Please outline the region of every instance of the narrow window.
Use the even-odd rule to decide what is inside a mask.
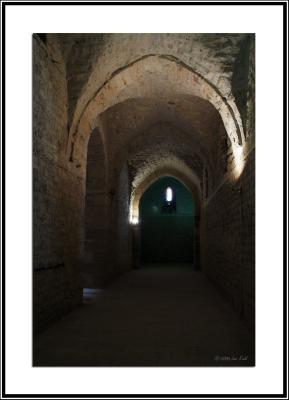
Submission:
[[[171,187],[168,187],[166,190],[166,199],[167,203],[168,203],[172,202],[173,198],[173,192]]]
[[[162,213],[175,213],[176,211],[176,197],[174,192],[172,188],[171,187],[167,187],[165,190],[163,201],[162,209]]]

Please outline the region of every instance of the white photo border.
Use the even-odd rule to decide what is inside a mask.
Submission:
[[[255,5],[248,3],[240,5],[193,5],[152,5],[101,5],[97,4],[85,5],[58,4],[44,5],[37,3],[30,5],[16,5],[6,1],[5,14],[6,28],[5,32],[6,124],[5,128],[6,172],[6,263],[5,267],[6,307],[6,394],[49,394],[98,394],[180,394],[237,395],[282,394],[283,390],[283,167],[283,83],[283,7],[279,5]],[[32,368],[32,354],[32,301],[32,142],[32,34],[36,32],[52,33],[161,32],[190,33],[255,33],[256,39],[256,299],[256,366],[249,368],[208,368]]]

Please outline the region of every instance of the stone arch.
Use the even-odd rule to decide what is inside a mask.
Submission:
[[[116,198],[117,207],[116,214],[115,222],[116,228],[116,247],[114,251],[116,255],[116,259],[115,264],[116,274],[120,274],[131,268],[131,233],[129,221],[129,194],[130,196],[129,184],[128,166],[127,166],[126,162],[119,174],[117,185]]]
[[[94,129],[91,133],[87,145],[87,155],[85,193],[84,222],[84,237],[83,252],[84,266],[83,271],[84,285],[88,286],[92,286],[97,282],[101,280],[104,273],[103,269],[106,262],[107,232],[107,204],[106,181],[106,159],[104,146],[99,129]]]
[[[196,176],[192,173],[189,175],[178,169],[174,167],[170,166],[162,166],[149,174],[141,181],[138,184],[132,191],[130,201],[130,222],[133,224],[138,222],[139,214],[139,206],[140,200],[144,192],[156,181],[160,178],[166,176],[171,176],[179,180],[191,193],[196,203],[196,207],[197,215],[200,216],[201,212],[201,193],[198,181]]]
[[[131,194],[130,207],[130,219],[133,229],[133,263],[134,267],[138,267],[140,263],[140,257],[141,253],[140,244],[139,213],[140,200],[147,189],[155,182],[159,179],[166,176],[174,177],[186,187],[192,195],[192,198],[195,202],[196,207],[195,211],[196,211],[194,222],[195,229],[194,230],[194,263],[196,269],[200,269],[200,222],[202,205],[201,202],[201,194],[199,185],[194,174],[188,174],[185,172],[171,166],[162,166],[146,176],[133,190]]]
[[[207,164],[211,173],[214,164],[213,164],[209,153],[206,147],[199,141],[195,137],[195,132],[194,127],[189,128],[180,126],[170,121],[166,121],[161,119],[160,120],[150,125],[146,126],[146,128],[138,131],[133,137],[131,137],[124,143],[123,147],[126,151],[122,157],[126,159],[130,158],[132,160],[135,154],[139,163],[141,158],[145,158],[147,164],[157,160],[157,164],[160,165],[160,159],[165,160],[161,162],[168,163],[170,158],[177,162],[183,159],[182,163],[187,165],[190,169],[194,171],[195,175],[199,175],[199,181],[201,176],[194,163],[189,163],[194,157],[197,164]],[[192,149],[191,152],[190,157],[184,157],[184,147]]]
[[[70,130],[68,147],[71,160],[77,159],[79,150],[77,145],[82,136],[88,135],[92,128],[97,125],[97,117],[106,110],[116,104],[124,101],[129,98],[152,97],[161,97],[172,98],[178,94],[200,97],[211,103],[218,111],[223,121],[228,136],[231,142],[234,155],[242,150],[242,145],[244,141],[244,136],[241,117],[233,98],[226,98],[220,93],[219,89],[197,72],[180,60],[175,57],[168,55],[159,55],[151,54],[140,58],[112,73],[110,77],[95,91],[94,95],[86,104],[79,118],[74,119]]]

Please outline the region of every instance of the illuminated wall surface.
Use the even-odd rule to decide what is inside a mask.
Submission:
[[[163,177],[150,186],[143,195],[140,202],[140,221],[141,243],[141,262],[161,262],[165,263],[170,262],[193,262],[194,242],[194,236],[193,232],[194,226],[195,205],[191,194],[187,188],[180,182],[176,179],[171,177]],[[173,192],[173,203],[175,200],[175,209],[167,207],[165,192],[168,187],[172,188]]]

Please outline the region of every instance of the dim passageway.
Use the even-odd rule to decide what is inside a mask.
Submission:
[[[34,366],[185,366],[246,366],[254,364],[254,352],[251,335],[231,306],[205,276],[202,272],[194,270],[190,264],[148,264],[139,269],[130,271],[102,290],[96,291],[95,296],[85,297],[82,305],[51,325],[45,331],[34,336]]]
[[[99,33],[75,34],[49,34],[33,35],[33,350],[35,366],[254,366],[255,295],[255,34],[185,33],[103,34]],[[83,287],[97,292],[92,297],[82,296]]]

